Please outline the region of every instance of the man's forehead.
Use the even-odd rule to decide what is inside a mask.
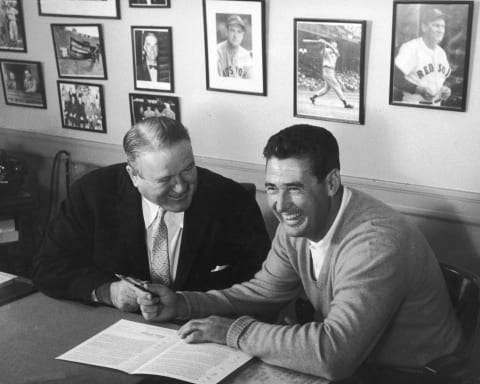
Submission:
[[[294,158],[292,157],[284,159],[272,158],[267,161],[266,168],[266,182],[290,182],[299,181],[311,174],[309,163],[307,159]]]

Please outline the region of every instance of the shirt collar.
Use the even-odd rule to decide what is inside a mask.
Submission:
[[[156,204],[148,200],[142,196],[142,209],[145,227],[145,228],[149,228],[155,219],[160,209],[160,213],[163,212],[163,208]],[[172,212],[168,211],[165,215],[165,219],[167,226],[174,225],[178,226],[183,228],[183,224],[184,212]]]
[[[312,249],[320,248],[330,243],[335,232],[341,217],[343,214],[350,199],[351,195],[351,191],[345,186],[344,189],[341,204],[339,210],[333,223],[329,229],[327,233],[321,240],[317,242],[309,241],[309,247]]]

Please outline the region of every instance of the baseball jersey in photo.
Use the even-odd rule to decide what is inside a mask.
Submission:
[[[451,69],[445,51],[438,45],[433,49],[428,48],[421,37],[408,41],[401,46],[398,54],[395,59],[395,64],[404,74],[407,80],[416,85],[425,87],[432,94],[436,95],[433,100],[434,103],[440,101],[441,89],[445,81],[451,73]],[[403,102],[417,103],[425,100],[420,94],[413,94],[403,91]]]
[[[242,78],[247,79],[252,77],[251,69],[252,71],[253,62],[250,54],[244,47],[238,47],[237,51],[233,53],[228,51],[227,44],[227,40],[217,45],[217,65],[218,75],[223,77]]]

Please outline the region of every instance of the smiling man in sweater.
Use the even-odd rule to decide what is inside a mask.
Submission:
[[[251,280],[224,290],[206,292],[174,292],[158,284],[149,287],[161,296],[153,299],[148,293],[140,297],[139,302],[144,318],[155,321],[167,321],[174,318],[192,319],[180,329],[180,335],[188,342],[215,342],[237,348],[268,363],[319,376],[328,380],[342,380],[351,376],[377,378],[367,382],[392,383],[391,377],[400,377],[396,382],[424,383],[424,376],[410,372],[421,368],[429,361],[455,350],[462,341],[461,331],[450,302],[440,267],[429,245],[421,233],[398,213],[378,200],[341,184],[338,144],[333,135],[325,129],[308,125],[297,125],[282,130],[270,138],[264,150],[266,161],[266,188],[269,205],[280,222],[268,256],[261,270]],[[279,325],[261,321],[278,310],[303,290],[314,307],[316,319],[305,324]]]

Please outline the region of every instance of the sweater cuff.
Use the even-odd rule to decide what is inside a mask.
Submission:
[[[254,318],[247,316],[242,316],[234,321],[230,326],[227,332],[226,341],[227,346],[237,349],[240,349],[239,342],[240,344],[240,338],[251,324],[256,321]]]
[[[188,299],[187,295],[186,295],[181,292],[177,291],[176,293],[182,296],[186,304],[186,312],[185,316],[177,316],[176,319],[179,320],[189,320],[191,317],[191,305],[189,300]]]

